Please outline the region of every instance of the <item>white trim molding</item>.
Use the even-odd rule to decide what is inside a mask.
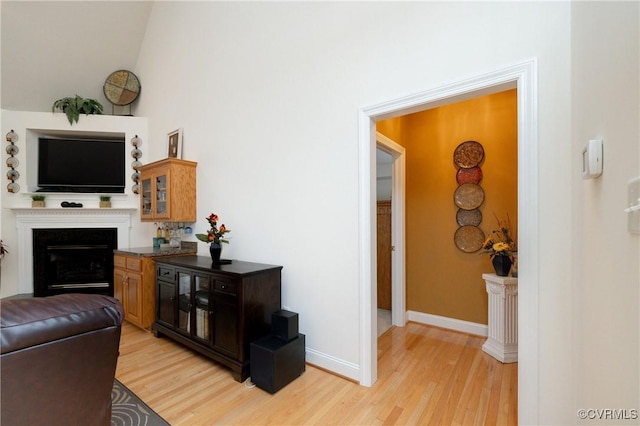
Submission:
[[[128,247],[130,242],[131,215],[137,209],[63,208],[15,208],[10,210],[15,214],[17,234],[18,270],[18,290],[20,294],[29,294],[34,292],[33,277],[33,229],[74,228],[117,228],[118,247]]]
[[[360,375],[359,367],[355,364],[332,356],[312,349],[306,348],[306,362],[320,368],[325,369],[333,373],[347,378],[351,380],[357,381]]]
[[[486,337],[488,336],[488,326],[483,324],[476,323],[458,319],[431,314],[412,311],[407,311],[407,319],[414,322],[443,328],[455,331]]]
[[[359,239],[360,345],[360,385],[371,386],[377,379],[376,295],[376,276],[375,211],[375,122],[431,108],[502,91],[517,88],[518,116],[518,227],[520,276],[519,320],[518,405],[519,422],[537,424],[538,420],[540,391],[539,386],[539,247],[538,192],[539,186],[538,163],[538,114],[537,59],[534,58],[419,93],[360,109],[358,117],[359,141],[358,148],[359,185],[358,202]]]

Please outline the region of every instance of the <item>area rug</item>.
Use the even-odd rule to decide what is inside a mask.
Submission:
[[[150,408],[129,389],[117,380],[115,380],[112,392],[112,413],[111,426],[170,426],[167,422]]]

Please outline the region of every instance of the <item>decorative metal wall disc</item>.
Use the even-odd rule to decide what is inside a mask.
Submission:
[[[466,141],[457,146],[453,156],[454,162],[458,167],[465,168],[469,168],[477,166],[481,163],[484,157],[484,150],[482,145],[476,141]]]
[[[454,235],[454,241],[457,247],[462,251],[469,253],[475,252],[481,249],[485,239],[485,234],[481,229],[475,226],[467,225],[457,229]]]
[[[103,87],[103,91],[108,101],[114,105],[122,106],[129,105],[137,99],[141,89],[140,81],[136,75],[130,71],[124,70],[118,70],[108,76]]]
[[[456,215],[456,219],[459,226],[471,225],[472,226],[478,226],[482,221],[482,212],[478,209],[469,210],[459,209]]]
[[[477,184],[482,180],[483,175],[482,171],[480,167],[476,166],[477,167],[465,168],[461,168],[457,170],[456,176],[456,180],[459,185],[466,183],[470,183]]]
[[[454,191],[454,203],[460,208],[466,210],[472,210],[478,208],[484,202],[484,190],[477,184],[466,183],[466,184],[461,185]]]

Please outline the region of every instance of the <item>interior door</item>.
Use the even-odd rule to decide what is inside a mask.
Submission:
[[[391,201],[377,201],[377,294],[378,308],[382,309],[391,310],[391,254],[392,250],[391,237]]]

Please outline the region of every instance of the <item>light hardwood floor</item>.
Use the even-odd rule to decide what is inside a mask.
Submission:
[[[165,338],[158,338],[125,322],[123,329],[116,377],[172,425],[326,425],[461,425],[484,424],[517,425],[517,364],[503,364],[481,351],[484,338],[409,322],[404,328],[394,327],[378,340],[378,380],[370,389],[307,364],[305,373],[274,395],[233,380],[229,370]]]

